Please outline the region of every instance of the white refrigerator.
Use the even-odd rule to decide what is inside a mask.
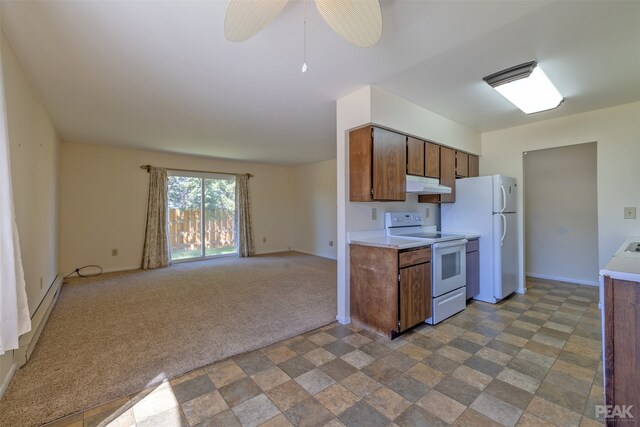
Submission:
[[[519,255],[517,213],[517,186],[516,179],[499,175],[460,179],[456,181],[456,202],[452,204],[441,204],[441,230],[448,233],[470,232],[479,234],[480,268],[480,290],[475,299],[491,303],[495,303],[514,292],[518,287]]]

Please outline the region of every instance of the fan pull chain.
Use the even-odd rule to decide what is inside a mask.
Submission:
[[[304,0],[304,60],[301,71],[304,73],[307,71],[308,67],[306,62],[307,56],[307,0]]]

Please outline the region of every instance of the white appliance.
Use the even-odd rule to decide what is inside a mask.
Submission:
[[[514,292],[518,287],[519,258],[517,212],[517,186],[516,179],[499,175],[460,179],[456,181],[456,202],[452,204],[441,204],[441,228],[445,231],[463,230],[479,234],[480,266],[480,291],[475,299],[491,303],[495,303]]]
[[[448,194],[452,192],[451,188],[446,186],[440,185],[440,181],[438,179],[408,175],[406,175],[406,193],[423,194]]]
[[[424,226],[424,219],[418,212],[386,212],[385,217],[385,228],[387,236],[392,236],[398,238],[420,239],[426,245],[432,245],[432,316],[425,321],[430,324],[435,324],[463,310],[466,306],[466,245],[467,241],[464,236],[453,234],[446,234],[438,232],[435,226]]]

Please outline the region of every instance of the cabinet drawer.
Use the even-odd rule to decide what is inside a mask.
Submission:
[[[467,253],[480,250],[479,249],[479,240],[477,239],[475,240],[469,240],[467,244],[466,245],[466,251]]]
[[[399,267],[401,268],[417,264],[431,261],[431,247],[427,248],[410,251],[404,252],[399,253]]]

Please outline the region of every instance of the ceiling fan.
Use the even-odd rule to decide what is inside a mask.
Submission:
[[[315,0],[316,7],[324,20],[340,37],[359,47],[371,47],[382,37],[382,15],[379,0]],[[245,41],[257,33],[276,17],[286,5],[289,0],[229,0],[226,12],[224,27],[225,36],[229,41],[240,42]],[[305,28],[305,61],[301,71],[306,72],[306,0],[304,0],[305,14],[304,24]]]

